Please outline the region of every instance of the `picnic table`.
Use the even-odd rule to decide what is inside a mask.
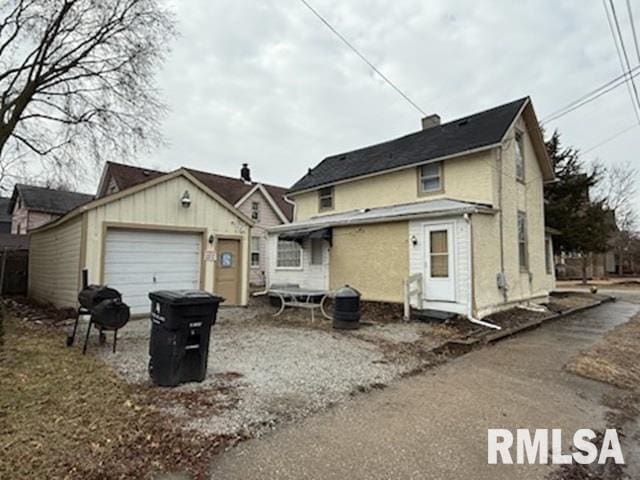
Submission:
[[[322,315],[329,320],[333,319],[324,311],[324,301],[331,295],[331,291],[316,289],[309,289],[297,287],[287,287],[285,288],[268,289],[268,293],[277,295],[281,302],[279,310],[274,315],[274,317],[279,315],[284,311],[286,307],[299,308],[307,309],[311,311],[311,320],[315,322],[315,310],[319,309]],[[315,303],[312,299],[322,296],[319,303]]]

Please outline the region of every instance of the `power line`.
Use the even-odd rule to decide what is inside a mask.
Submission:
[[[628,72],[626,72],[610,81],[602,85],[555,111],[543,118],[540,122],[542,124],[555,120],[593,101],[607,93],[621,86],[627,82],[626,77],[631,74],[633,79],[639,75],[640,75],[640,64]]]
[[[339,32],[317,11],[305,0],[300,0],[320,21],[346,45],[364,62],[376,73],[391,87],[400,95],[414,108],[426,117],[427,113],[421,108],[405,93],[398,87],[383,73],[371,62],[352,44]]]
[[[624,44],[624,40],[621,34],[613,0],[609,0],[610,5],[618,34],[618,38],[616,35],[609,11],[606,4],[606,0],[603,0],[603,4],[605,9],[607,19],[620,63],[623,72],[630,70],[628,58]],[[638,112],[638,108],[640,108],[640,99],[639,101],[637,91],[635,88],[635,84],[631,78],[631,82],[627,77],[627,87],[637,121],[640,123],[640,115]],[[627,66],[625,68],[625,63],[621,49],[624,54],[624,58],[626,61]],[[620,42],[620,46],[618,45],[618,41]],[[634,91],[632,93],[632,85]],[[636,97],[634,100],[634,92]]]
[[[632,31],[633,38],[638,61],[640,64],[640,47],[637,36],[634,22],[632,10],[630,0],[627,0],[626,5],[627,3],[627,7],[629,18],[630,24]]]
[[[635,128],[640,126],[637,122],[633,124],[602,141],[592,146],[585,150],[580,152],[583,156],[590,152],[604,145],[626,133]]]

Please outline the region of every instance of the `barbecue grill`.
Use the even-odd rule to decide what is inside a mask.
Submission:
[[[122,302],[122,295],[115,289],[102,285],[88,285],[88,271],[83,269],[83,288],[78,295],[79,306],[72,334],[67,337],[67,346],[73,345],[80,317],[90,315],[83,348],[83,355],[86,351],[92,325],[97,326],[99,331],[99,341],[102,345],[106,340],[105,331],[114,331],[112,351],[116,353],[117,333],[128,321],[130,316],[129,306]]]

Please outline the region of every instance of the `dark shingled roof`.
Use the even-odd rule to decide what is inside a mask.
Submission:
[[[234,205],[255,186],[257,182],[247,183],[240,179],[187,168],[184,168],[193,176],[228,202]],[[166,174],[165,172],[111,162],[108,162],[109,172],[116,182],[120,191]],[[293,217],[293,206],[283,198],[288,189],[281,187],[262,183],[287,219],[291,221]],[[103,191],[99,192],[98,196],[104,196],[109,185],[103,185]]]
[[[9,204],[8,211],[12,212],[19,193],[24,205],[28,209],[35,211],[62,215],[94,199],[93,195],[75,192],[56,190],[43,187],[20,184],[16,184]]]
[[[318,187],[339,181],[421,163],[430,160],[463,153],[467,151],[499,143],[518,113],[529,99],[526,97],[497,107],[382,143],[348,152],[327,157],[308,173],[294,184],[289,192],[294,192]]]

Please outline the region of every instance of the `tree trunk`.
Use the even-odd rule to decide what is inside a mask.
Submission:
[[[582,255],[582,284],[587,284],[587,262],[588,258],[586,253]]]

